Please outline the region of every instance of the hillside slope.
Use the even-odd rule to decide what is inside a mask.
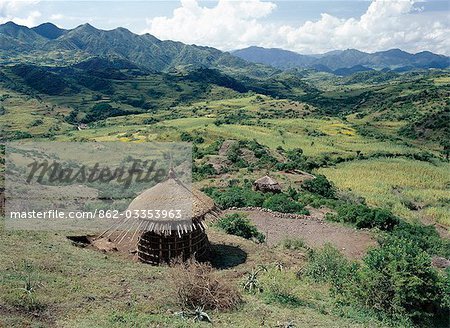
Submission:
[[[191,45],[187,45],[180,42],[168,41],[162,41],[149,34],[137,35],[124,28],[118,28],[108,31],[97,29],[89,24],[83,24],[71,30],[63,30],[50,23],[46,23],[32,29],[9,22],[0,26],[0,52],[6,60],[22,61],[27,55],[33,57],[38,64],[44,62],[56,54],[65,53],[80,56],[84,59],[90,56],[106,57],[131,61],[141,67],[157,72],[166,71],[178,66],[212,67],[235,72],[242,71],[249,73],[255,72],[256,76],[275,72],[272,68],[258,66],[214,48]]]

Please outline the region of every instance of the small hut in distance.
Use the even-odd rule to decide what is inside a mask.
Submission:
[[[254,190],[259,191],[266,193],[266,192],[279,193],[282,191],[281,185],[275,180],[270,177],[266,175],[266,176],[263,177],[257,180],[253,183]]]

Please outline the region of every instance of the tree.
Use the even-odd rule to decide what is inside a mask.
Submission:
[[[313,193],[315,193],[328,198],[334,198],[335,196],[335,189],[333,185],[325,176],[321,175],[317,175],[315,179],[305,180],[302,184],[302,188]]]

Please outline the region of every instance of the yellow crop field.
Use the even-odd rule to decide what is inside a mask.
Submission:
[[[405,159],[374,159],[341,164],[333,168],[323,168],[318,171],[327,176],[340,188],[344,190],[350,190],[365,198],[370,205],[391,208],[395,214],[410,220],[421,219],[432,219],[446,225],[450,225],[450,164],[441,163],[437,165],[425,162],[414,161]],[[411,205],[417,209],[411,210]]]

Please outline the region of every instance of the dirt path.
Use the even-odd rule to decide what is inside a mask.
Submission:
[[[369,247],[376,246],[376,242],[369,232],[346,227],[336,223],[313,219],[288,219],[276,217],[271,213],[258,211],[239,211],[231,210],[227,213],[239,212],[246,213],[251,220],[258,228],[262,232],[267,236],[267,244],[274,245],[287,237],[294,238],[299,238],[303,240],[311,247],[319,247],[327,243],[331,243],[350,258],[355,258],[360,259],[366,252]]]

